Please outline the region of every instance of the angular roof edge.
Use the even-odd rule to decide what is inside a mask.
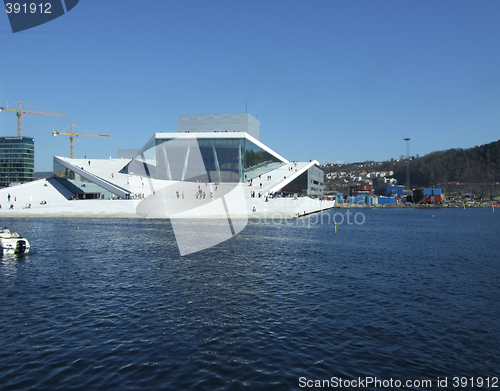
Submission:
[[[71,170],[90,181],[115,194],[125,199],[129,190],[108,181],[101,177],[83,169],[73,164],[65,159],[65,158],[54,156],[53,160],[66,168]]]
[[[317,160],[313,160],[301,169],[291,175],[269,190],[271,192],[276,192],[280,190],[285,186],[290,183],[312,167],[316,165],[320,166]]]
[[[199,132],[179,133],[163,132],[159,132],[154,134],[140,150],[138,155],[144,152],[154,139],[165,138],[191,138],[201,138],[199,139],[208,138],[245,138],[252,142],[272,155],[285,163],[289,163],[289,161],[279,154],[249,134],[245,132]]]

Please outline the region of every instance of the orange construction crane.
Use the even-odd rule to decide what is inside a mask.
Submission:
[[[17,122],[17,135],[20,139],[22,136],[22,116],[25,114],[35,114],[53,116],[63,117],[68,118],[68,116],[66,115],[55,113],[50,113],[38,111],[24,110],[21,109],[21,105],[22,101],[19,101],[19,103],[18,110],[9,109],[5,107],[0,107],[0,111],[2,110],[16,112],[18,117]]]
[[[76,125],[72,124],[71,125],[64,129],[63,130],[63,131],[71,127],[71,133],[67,133],[61,132],[57,130],[52,132],[54,137],[58,135],[66,135],[70,136],[70,158],[73,159],[74,157],[74,138],[77,137],[82,136],[103,137],[112,137],[109,135],[100,135],[92,134],[74,133],[73,129]]]

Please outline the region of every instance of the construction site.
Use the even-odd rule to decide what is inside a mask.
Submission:
[[[23,101],[18,101],[16,109],[9,108],[10,105],[4,107],[0,107],[0,112],[2,111],[15,113],[17,117],[17,136],[7,137],[0,137],[0,188],[3,188],[28,182],[35,180],[34,156],[35,152],[35,137],[23,137],[23,132],[22,119],[24,115],[29,114],[67,118],[67,115],[39,110],[28,110],[22,108]],[[55,137],[59,135],[69,136],[70,144],[70,157],[74,159],[74,141],[78,141],[78,137],[111,137],[110,135],[106,135],[86,133],[79,133],[75,132],[76,125],[72,124],[61,131],[52,131],[52,135]]]

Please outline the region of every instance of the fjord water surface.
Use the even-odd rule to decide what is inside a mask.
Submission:
[[[32,253],[21,257],[0,258],[0,390],[241,390],[302,390],[305,381],[373,377],[398,380],[431,379],[435,389],[437,380],[447,377],[450,390],[452,377],[498,377],[500,365],[500,262],[498,241],[500,230],[500,213],[486,209],[472,210],[354,210],[348,225],[346,210],[335,210],[317,218],[288,221],[250,221],[242,233],[217,246],[181,258],[169,220],[111,219],[6,219],[1,223],[31,240]],[[339,223],[335,235],[332,217]]]

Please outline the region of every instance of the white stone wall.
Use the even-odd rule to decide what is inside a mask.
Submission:
[[[323,170],[316,166],[312,166],[308,171],[308,195],[313,196],[322,196],[324,193],[323,189],[324,181],[324,174]]]

